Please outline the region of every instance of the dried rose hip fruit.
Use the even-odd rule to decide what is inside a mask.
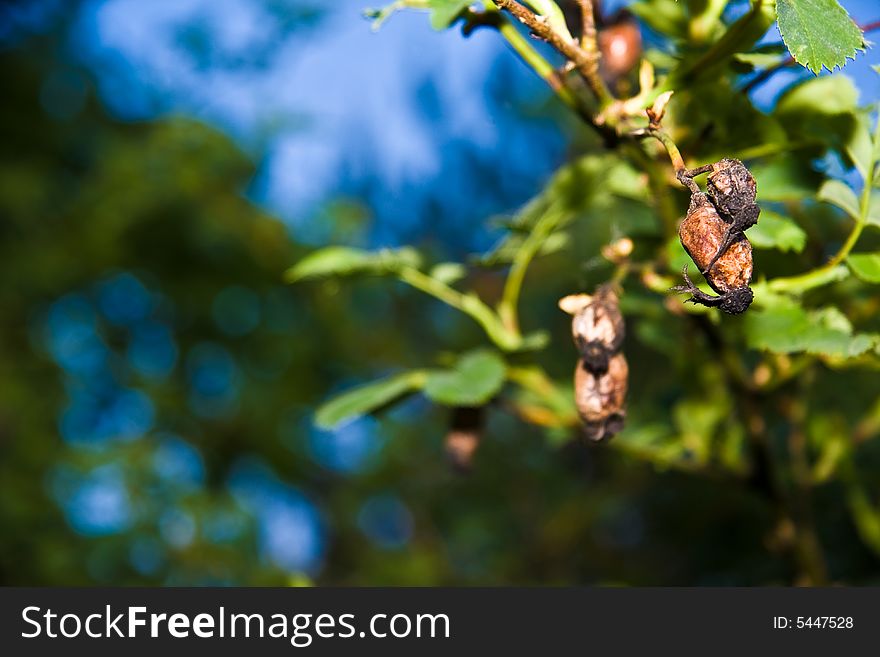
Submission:
[[[716,306],[730,314],[743,313],[753,301],[753,294],[749,286],[753,271],[752,251],[751,244],[741,231],[736,234],[732,243],[725,247],[730,225],[720,216],[715,206],[706,194],[697,191],[692,194],[689,210],[679,229],[681,243],[699,269],[704,272],[707,282],[720,296],[714,297],[699,290],[684,271],[685,285],[674,288],[678,292],[690,292],[692,297],[689,301],[708,306]]]
[[[578,361],[574,378],[575,400],[579,415],[583,422],[586,436],[591,440],[597,442],[615,435],[623,429],[625,418],[625,401],[628,383],[628,368],[626,360],[622,353],[618,353],[609,360],[607,369],[602,375],[595,375],[587,366],[586,362],[582,359]]]
[[[706,193],[719,215],[727,224],[724,237],[718,250],[701,271],[704,275],[733,243],[743,235],[745,230],[757,223],[761,208],[756,203],[757,185],[753,176],[740,160],[725,158],[716,163],[707,165],[691,170],[678,171],[679,180],[695,194],[699,192],[699,187],[692,181],[695,176],[708,172]]]
[[[707,177],[707,193],[720,213],[729,217],[734,217],[755,204],[757,189],[757,185],[753,176],[740,160],[725,158],[711,166],[711,171]]]
[[[619,299],[613,287],[608,284],[598,287],[594,295],[579,294],[566,296],[559,301],[559,308],[573,316],[572,325],[572,332],[575,343],[586,365],[591,372],[601,374],[607,370],[610,358],[621,349],[625,333],[624,322],[619,307]]]
[[[600,29],[597,36],[598,43],[601,55],[600,62],[600,71],[606,82],[613,85],[617,81],[630,73],[637,66],[642,54],[642,39],[638,23],[630,13],[622,12],[608,24]]]
[[[625,333],[624,320],[619,308],[619,296],[612,285],[602,285],[591,295],[582,294],[566,296],[558,302],[561,309],[572,315],[572,332],[575,343],[580,353],[574,377],[575,393],[575,402],[588,438],[593,441],[600,441],[621,431],[624,425],[628,370],[626,359],[620,351]]]
[[[725,235],[721,245],[708,266],[713,265],[715,261],[721,257],[729,246],[742,236],[744,231],[757,223],[760,209],[756,202],[757,185],[754,178],[745,166],[737,159],[724,159],[712,165],[707,180],[707,194],[721,217],[728,223]]]

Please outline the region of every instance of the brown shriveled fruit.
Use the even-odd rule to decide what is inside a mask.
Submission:
[[[600,29],[597,36],[598,44],[601,53],[600,70],[603,77],[609,84],[613,84],[630,73],[637,66],[642,54],[642,39],[637,21],[630,15],[623,15],[614,23]]]
[[[754,205],[757,194],[757,185],[755,179],[746,167],[740,161],[735,159],[726,158],[712,164],[712,170],[707,177],[707,194],[715,207],[723,217],[730,219],[736,216],[750,206]]]
[[[613,287],[609,285],[599,286],[593,295],[580,294],[567,296],[559,301],[559,307],[565,312],[572,315],[572,332],[574,341],[589,371],[600,374],[607,370],[609,359],[621,349],[625,333],[624,321],[619,308],[619,298]]]
[[[687,285],[676,289],[691,292],[693,296],[689,301],[710,306],[717,306],[729,314],[743,313],[751,303],[753,295],[749,287],[753,271],[752,246],[741,233],[705,274],[708,285],[721,296],[712,297],[699,291],[685,274]],[[688,212],[678,229],[682,245],[700,270],[704,271],[723,244],[729,225],[721,217],[707,195],[701,192],[693,192]]]
[[[584,432],[590,440],[597,442],[611,437],[623,429],[625,417],[625,403],[628,381],[628,368],[626,360],[621,352],[610,359],[606,373],[595,376],[587,367],[583,359],[578,361],[574,378],[575,400],[579,415],[584,423]]]

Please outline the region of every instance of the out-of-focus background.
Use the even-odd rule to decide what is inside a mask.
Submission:
[[[537,192],[583,136],[537,78],[489,30],[434,32],[420,12],[398,13],[376,33],[362,14],[369,0],[112,0],[88,2],[6,0],[0,4],[0,448],[0,584],[293,584],[414,585],[463,584],[769,584],[789,581],[788,565],[766,543],[771,517],[754,494],[572,443],[557,448],[505,413],[493,413],[473,473],[464,477],[450,470],[442,450],[449,417],[418,397],[376,419],[360,419],[330,433],[312,427],[314,406],[342,388],[475,342],[476,329],[440,305],[388,282],[292,287],[282,285],[283,270],[315,246],[331,243],[375,247],[412,243],[441,260],[491,247],[499,234],[488,219],[512,211]],[[877,564],[833,501],[824,539],[833,546],[832,572],[854,582],[876,582]],[[880,98],[876,50],[846,67],[867,102]],[[770,108],[786,86],[811,74],[798,67],[784,70],[752,93],[759,107]],[[873,0],[848,0],[842,4],[862,23],[879,18]],[[556,370],[570,368],[571,345],[561,345]],[[564,337],[567,319],[547,317]],[[482,284],[491,290],[498,280],[487,274]]]

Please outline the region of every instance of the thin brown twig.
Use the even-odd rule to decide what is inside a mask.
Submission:
[[[581,48],[586,52],[594,54],[593,64],[595,68],[591,75],[598,75],[600,55],[597,45],[597,37],[595,21],[594,4],[593,0],[578,0],[581,12],[582,24],[581,43]]]
[[[498,7],[507,11],[527,27],[537,36],[546,41],[565,57],[573,63],[578,71],[585,80],[601,105],[605,106],[613,102],[613,98],[598,73],[598,48],[592,51],[588,51],[581,47],[576,41],[567,39],[556,31],[542,18],[516,0],[492,0]]]

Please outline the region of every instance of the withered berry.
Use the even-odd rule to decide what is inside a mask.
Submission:
[[[743,163],[738,160],[726,158],[712,165],[712,169],[707,178],[707,194],[720,214],[727,219],[732,219],[756,204],[757,185],[755,179]]]
[[[707,267],[712,265],[721,257],[728,247],[740,238],[744,231],[757,223],[760,212],[759,206],[755,203],[757,190],[756,181],[749,171],[738,159],[724,159],[712,165],[712,170],[707,179],[707,194],[720,215],[728,224],[722,243]]]
[[[688,277],[686,267],[684,272],[685,284],[674,289],[681,292],[690,292],[692,297],[689,301],[708,306],[716,306],[730,314],[743,313],[753,301],[753,294],[749,286],[753,271],[752,248],[746,237],[740,231],[731,244],[725,247],[729,224],[722,219],[714,205],[706,194],[697,191],[692,194],[689,211],[678,229],[681,243],[696,265],[704,274],[708,283],[720,296],[714,297],[699,290]]]
[[[591,372],[584,360],[579,360],[576,368],[574,380],[575,392],[575,400],[579,415],[583,422],[586,436],[591,440],[597,442],[615,435],[623,429],[625,418],[625,401],[628,383],[628,368],[626,360],[622,353],[618,353],[609,360],[607,370],[599,376]]]
[[[600,62],[600,71],[606,82],[612,85],[628,74],[635,68],[642,56],[642,39],[638,23],[631,14],[622,11],[611,23],[601,28],[598,33],[597,40],[601,55]]]
[[[573,316],[572,331],[574,341],[584,361],[592,373],[601,374],[607,370],[609,359],[620,350],[624,339],[625,331],[623,318],[619,308],[619,298],[611,285],[599,286],[594,295],[579,294],[566,296],[559,301],[559,308]]]
[[[620,311],[618,294],[612,285],[602,285],[591,295],[582,294],[565,296],[559,303],[560,308],[573,316],[572,329],[574,341],[580,353],[574,377],[575,393],[575,402],[587,436],[591,441],[600,441],[622,431],[625,417],[625,402],[628,380],[628,369],[626,359],[620,351],[625,334],[623,317]]]

